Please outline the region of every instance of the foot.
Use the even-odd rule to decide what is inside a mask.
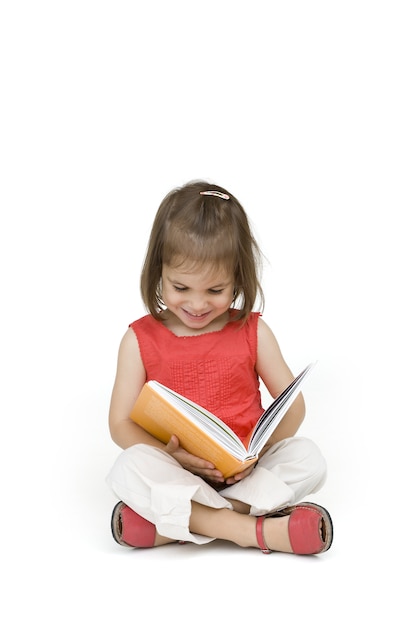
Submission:
[[[154,524],[137,514],[132,509],[122,502],[119,502],[114,508],[112,513],[111,526],[113,537],[118,544],[128,547],[153,547],[155,543],[156,531]]]
[[[262,523],[263,546],[258,537],[258,542],[263,552],[268,553],[274,551],[285,552],[289,553],[293,552],[289,537],[289,528],[288,530],[290,515],[285,515],[287,516],[277,518],[273,517],[266,517]],[[259,518],[257,518],[259,524]]]
[[[256,533],[258,543],[263,552],[267,553],[274,550],[299,554],[316,554],[327,551],[332,543],[333,531],[332,520],[327,510],[320,506],[312,503],[305,502],[287,508],[268,517],[264,516],[257,518]]]
[[[137,548],[148,548],[175,542],[175,540],[163,537],[157,533],[155,525],[136,513],[123,502],[119,502],[114,508],[112,513],[111,526],[113,536],[116,542],[123,546]]]

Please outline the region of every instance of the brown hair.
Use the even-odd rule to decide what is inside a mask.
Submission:
[[[204,181],[193,181],[168,193],[160,205],[155,217],[141,274],[141,292],[144,304],[148,310],[156,319],[160,319],[164,304],[161,297],[160,289],[163,264],[179,266],[186,262],[193,262],[197,268],[207,264],[230,271],[234,278],[234,303],[238,300],[239,310],[235,319],[246,321],[258,298],[262,309],[264,302],[264,296],[259,279],[261,264],[261,252],[253,236],[246,213],[236,198],[223,188]],[[226,195],[222,197],[215,195],[200,195],[207,191],[215,191]]]

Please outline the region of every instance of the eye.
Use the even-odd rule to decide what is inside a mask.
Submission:
[[[173,285],[174,290],[179,292],[183,292],[187,290],[189,288],[185,287],[181,287],[176,285]]]
[[[222,289],[217,289],[219,290],[213,289],[209,289],[209,292],[213,294],[214,295],[218,295],[222,293],[223,293],[224,290]]]

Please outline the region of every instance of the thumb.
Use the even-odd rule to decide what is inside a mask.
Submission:
[[[167,445],[166,446],[165,451],[171,455],[177,451],[179,447],[179,441],[176,435],[172,435]]]

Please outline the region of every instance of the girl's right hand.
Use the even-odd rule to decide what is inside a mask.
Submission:
[[[181,447],[179,439],[173,434],[165,449],[175,460],[179,462],[182,467],[190,472],[203,478],[203,479],[217,483],[224,483],[225,481],[224,477],[220,471],[216,469],[212,463],[191,454]]]

